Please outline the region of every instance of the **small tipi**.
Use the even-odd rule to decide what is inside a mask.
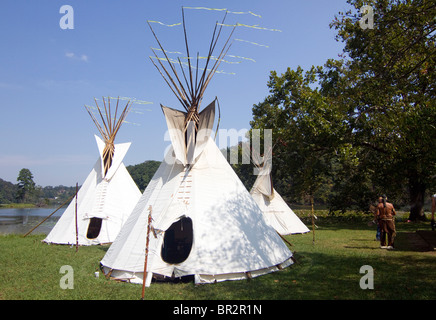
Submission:
[[[118,99],[114,117],[112,117],[109,99],[107,108],[105,100],[105,110],[101,110],[96,101],[98,112],[102,121],[102,126],[87,106],[87,109],[102,136],[104,141],[95,135],[100,156],[93,168],[79,190],[77,196],[77,202],[74,197],[54,227],[44,240],[44,242],[56,244],[76,244],[76,236],[79,245],[93,245],[113,242],[141,195],[140,191],[122,162],[130,146],[130,143],[114,144],[115,137],[130,108],[129,102],[125,107],[117,119]]]
[[[273,228],[267,224],[260,209],[233,170],[210,136],[215,115],[215,100],[199,113],[200,102],[204,91],[225,53],[227,42],[209,73],[205,67],[200,82],[187,80],[187,91],[182,87],[180,82],[175,82],[165,68],[161,67],[167,76],[167,83],[173,85],[173,92],[184,93],[177,96],[185,108],[184,112],[162,106],[170,134],[172,146],[118,236],[101,261],[102,270],[107,276],[149,286],[153,277],[172,277],[193,276],[195,283],[209,283],[227,280],[237,280],[250,278],[282,269],[294,263],[292,253]],[[217,39],[215,27],[211,48],[215,47]],[[213,49],[210,49],[206,65],[210,62]],[[192,80],[194,74],[189,70],[188,78]]]
[[[281,235],[300,234],[310,232],[308,228],[298,217],[282,198],[278,192],[274,189],[272,179],[270,172],[270,166],[268,160],[263,167],[259,168],[259,172],[255,182],[250,192],[250,193],[262,211],[267,222]]]

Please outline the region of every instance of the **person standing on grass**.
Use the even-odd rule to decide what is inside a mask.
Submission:
[[[434,217],[436,209],[436,194],[433,194],[431,198],[432,199],[431,216],[431,225],[433,232],[435,229],[436,225]]]
[[[380,233],[381,235],[380,229],[379,218],[378,220],[377,212],[378,212],[375,206],[371,205],[370,207],[370,211],[374,214],[374,218],[372,222],[369,224],[375,224],[377,229],[376,234],[376,241],[380,241]]]
[[[380,240],[381,248],[393,249],[394,245],[394,241],[396,234],[394,217],[396,214],[394,207],[391,203],[387,202],[387,197],[384,195],[379,197],[379,202],[376,208],[376,215],[378,222],[379,220],[381,234],[380,235]],[[386,236],[388,242],[386,247]]]

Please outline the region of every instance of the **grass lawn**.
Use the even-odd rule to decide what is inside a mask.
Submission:
[[[300,300],[436,300],[436,251],[429,251],[415,231],[419,229],[430,230],[429,223],[408,223],[399,219],[396,224],[397,228],[396,248],[392,252],[379,248],[379,242],[375,241],[375,226],[368,226],[369,217],[334,217],[320,216],[316,223],[318,227],[315,231],[315,243],[312,233],[285,237],[293,244],[291,248],[298,263],[281,271],[266,275],[247,281],[231,281],[214,284],[196,286],[192,283],[154,283],[146,290],[145,299],[157,300]],[[0,239],[0,300],[107,300],[137,300],[141,298],[141,285],[121,283],[106,279],[101,273],[99,278],[95,277],[94,272],[99,271],[99,262],[103,257],[109,246],[80,247],[76,254],[75,247],[41,244],[44,235],[31,235],[24,238],[20,235],[2,235]],[[365,265],[372,266],[374,273],[374,289],[360,289],[360,280],[365,274],[360,272],[360,268]],[[61,289],[60,281],[64,274],[59,271],[63,265],[70,265],[74,271],[74,289]],[[306,213],[297,211],[304,221],[311,226]]]

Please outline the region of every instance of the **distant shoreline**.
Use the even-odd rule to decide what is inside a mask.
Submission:
[[[34,205],[36,204],[20,203],[10,203],[8,204],[0,204],[0,209],[3,208],[37,208],[40,206]]]

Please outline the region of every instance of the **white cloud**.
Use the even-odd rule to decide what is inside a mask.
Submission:
[[[79,61],[88,62],[88,56],[84,54],[80,55],[76,55],[75,53],[71,52],[66,52],[65,56],[70,59],[79,60]]]

